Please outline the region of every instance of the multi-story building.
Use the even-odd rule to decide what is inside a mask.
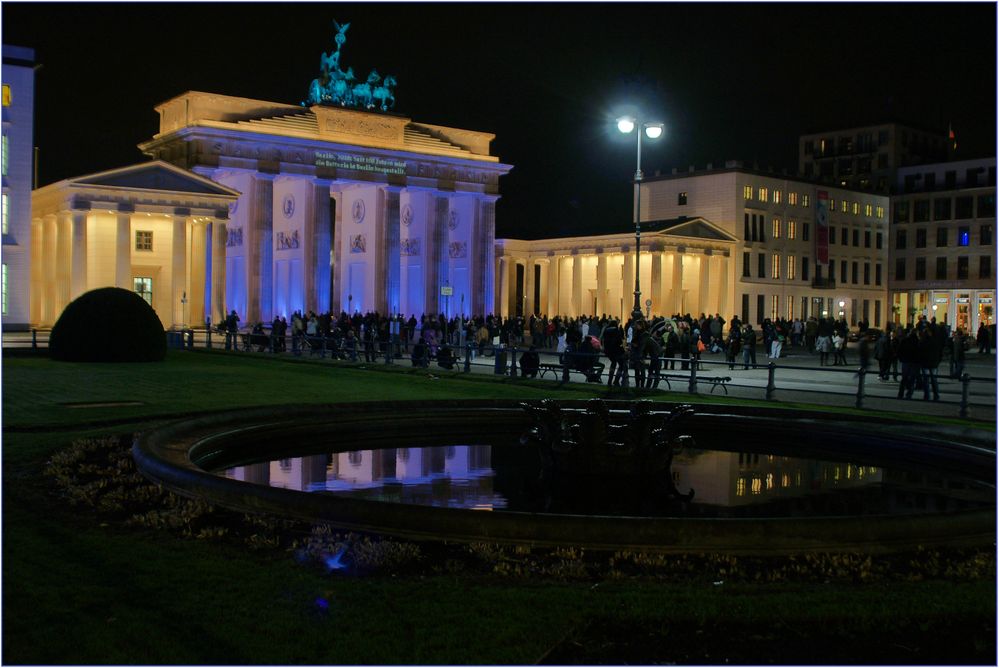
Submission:
[[[854,326],[861,320],[875,327],[884,326],[887,313],[887,236],[889,200],[886,196],[820,185],[800,179],[748,170],[729,162],[724,169],[650,177],[641,185],[641,216],[643,230],[639,269],[642,304],[655,314],[718,313],[757,323],[778,317],[843,316]],[[632,311],[635,260],[633,227],[625,222],[617,234],[531,241],[502,239],[497,242],[498,272],[498,309],[503,316],[519,312],[571,315],[597,313],[625,317]]]
[[[890,301],[895,322],[908,322],[921,315],[962,328],[966,332],[975,332],[980,324],[992,325],[995,321],[996,253],[996,158],[928,164],[899,170],[897,183],[898,193],[892,199]]]
[[[5,330],[23,330],[29,327],[29,300],[31,229],[31,196],[33,172],[34,50],[22,47],[2,45],[2,148],[0,154],[2,165],[2,203],[0,207],[0,226],[2,230],[2,262],[0,266],[0,316]]]
[[[895,181],[895,173],[900,168],[912,165],[943,161],[947,159],[949,142],[945,134],[916,128],[898,123],[883,124],[807,134],[799,136],[799,173],[806,178],[823,184],[863,191],[871,191],[887,194]]]

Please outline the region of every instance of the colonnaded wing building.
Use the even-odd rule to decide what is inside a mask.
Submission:
[[[512,168],[489,153],[493,134],[421,123],[392,112],[394,77],[371,73],[364,83],[353,84],[353,71],[339,69],[346,27],[338,26],[336,51],[322,55],[320,77],[311,84],[308,101],[300,106],[200,92],[188,92],[159,104],[160,132],[139,147],[153,162],[62,181],[34,191],[31,230],[31,323],[51,326],[69,301],[87,290],[110,285],[136,290],[152,304],[166,327],[190,327],[218,321],[233,309],[245,324],[291,315],[294,311],[477,314],[493,312],[495,215],[499,178]]]

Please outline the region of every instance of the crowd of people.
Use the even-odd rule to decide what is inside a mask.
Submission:
[[[945,358],[949,360],[949,375],[957,379],[964,372],[965,352],[972,342],[967,333],[923,316],[906,326],[891,323],[884,329],[872,329],[862,320],[854,333],[844,318],[765,319],[758,329],[734,316],[728,321],[718,314],[660,316],[623,323],[613,316],[552,317],[537,315],[503,318],[495,315],[447,318],[444,314],[401,315],[387,316],[377,313],[305,314],[296,311],[289,322],[276,316],[268,333],[261,322],[252,327],[245,344],[279,352],[286,351],[289,337],[293,353],[321,350],[339,358],[374,362],[385,356],[410,358],[414,366],[428,367],[432,359],[442,368],[453,369],[468,344],[469,355],[489,356],[508,347],[521,348],[520,371],[526,377],[536,377],[540,368],[539,350],[555,351],[563,368],[584,373],[588,382],[602,382],[605,368],[607,385],[658,388],[663,372],[689,370],[691,365],[700,365],[704,354],[724,355],[729,368],[757,368],[757,348],[769,359],[778,359],[794,348],[819,357],[820,366],[847,366],[847,343],[853,335],[858,340],[856,365],[866,369],[874,357],[880,382],[899,382],[898,398],[909,398],[920,388],[927,399],[939,400],[937,369]],[[981,325],[975,338],[980,353],[990,353],[995,343],[995,326]],[[226,334],[226,348],[237,346],[239,316],[233,311],[219,327]]]

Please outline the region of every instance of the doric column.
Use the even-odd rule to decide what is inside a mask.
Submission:
[[[308,185],[302,242],[304,263],[303,279],[304,297],[304,313],[311,309],[319,314],[330,310],[330,253],[331,249],[330,218],[330,182],[319,180]],[[292,306],[297,309],[297,305]]]
[[[72,223],[70,211],[63,211],[58,214],[56,226],[56,260],[55,264],[56,294],[54,320],[58,318],[71,299],[72,263]]]
[[[73,210],[72,215],[72,252],[71,285],[70,300],[74,299],[88,290],[87,243],[87,224],[89,211]]]
[[[509,274],[509,257],[499,257],[499,302],[496,309],[499,315],[505,318],[509,316],[509,291],[510,287]]]
[[[672,285],[673,297],[673,312],[680,315],[685,315],[682,311],[683,301],[682,293],[683,289],[682,279],[683,269],[683,253],[678,249],[674,252],[673,259]]]
[[[734,292],[729,271],[730,258],[722,255],[718,255],[718,273],[715,281],[719,287],[718,308],[718,312],[722,317],[727,319],[732,316],[729,315],[732,303],[730,295]]]
[[[655,315],[661,315],[663,310],[662,291],[662,264],[663,254],[661,250],[657,248],[653,248],[651,252],[651,285],[652,313]]]
[[[398,311],[400,304],[400,197],[401,187],[382,187],[384,205],[383,228],[384,240],[381,260],[385,269],[380,273],[384,277],[385,283],[378,292],[384,302],[384,309],[379,309],[382,314],[392,314]]]
[[[558,277],[558,269],[559,257],[556,255],[549,255],[548,259],[547,276],[547,313],[550,320],[558,314],[558,292],[559,288]]]
[[[129,290],[133,289],[131,270],[131,212],[119,211],[116,215],[115,240],[115,272],[114,276],[115,286],[119,288]]]
[[[534,300],[535,286],[535,267],[536,263],[534,259],[528,258],[525,262],[525,291],[526,297],[524,305],[524,316],[528,317],[532,314],[536,313],[540,310]]]
[[[30,279],[29,308],[29,321],[32,326],[42,323],[42,306],[44,299],[43,259],[44,237],[44,221],[38,217],[31,220]]]
[[[331,285],[330,305],[331,313],[338,314],[346,310],[347,304],[340,298],[343,290],[343,283],[345,279],[343,275],[343,264],[341,257],[343,233],[342,226],[343,218],[342,211],[344,199],[342,191],[331,189],[331,197],[335,200],[334,217],[332,247]]]
[[[708,303],[710,280],[710,255],[702,254],[699,259],[699,277],[698,300],[698,312],[703,312],[706,314],[710,307]]]
[[[634,284],[635,276],[634,253],[623,247],[622,299],[622,312],[618,314],[621,318],[622,322],[626,322],[633,308],[634,302]]]
[[[210,311],[213,324],[221,323],[227,314],[227,307],[225,303],[226,285],[226,222],[216,219],[211,222],[211,268]]]
[[[572,257],[572,289],[571,304],[573,316],[579,316],[584,313],[582,297],[582,286],[583,256],[578,254]]]
[[[172,222],[171,263],[171,309],[171,326],[178,329],[182,328],[187,324],[186,310],[187,270],[187,219],[185,215],[173,215]]]
[[[244,317],[241,313],[241,323],[246,326],[251,326],[257,322],[272,319],[273,283],[273,176],[258,173],[253,176],[251,184],[251,195],[248,201],[250,208],[244,230],[244,244],[246,256],[247,282],[247,312]]]
[[[205,324],[206,301],[210,302],[210,296],[206,298],[206,286],[209,243],[207,225],[203,220],[193,220],[191,224],[190,232],[191,238],[189,264],[190,262],[190,279],[187,291],[188,303],[188,323],[193,327],[199,327]]]
[[[43,230],[42,293],[41,324],[49,326],[53,325],[58,313],[57,309],[59,290],[57,272],[57,265],[58,247],[57,243],[58,235],[57,217],[51,214],[44,217],[42,225]]]
[[[601,317],[606,313],[607,309],[606,296],[607,298],[607,254],[605,250],[601,248],[597,250],[597,277],[596,275],[597,289],[596,302],[597,316]]]

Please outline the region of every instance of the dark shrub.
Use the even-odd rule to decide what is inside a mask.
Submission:
[[[55,324],[51,333],[49,348],[51,358],[66,361],[105,362],[142,362],[163,360],[166,353],[166,339],[163,326],[152,307],[137,294],[121,288],[110,287],[93,290],[82,295],[67,306]]]

